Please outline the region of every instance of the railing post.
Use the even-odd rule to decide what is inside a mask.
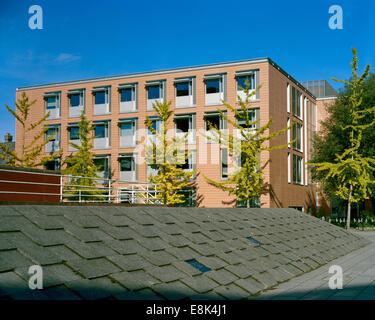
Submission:
[[[60,175],[60,203],[63,202],[63,177],[64,176]]]
[[[111,179],[109,179],[108,188],[108,203],[111,203]]]
[[[79,190],[79,202],[81,203],[82,202],[81,199],[81,190]]]

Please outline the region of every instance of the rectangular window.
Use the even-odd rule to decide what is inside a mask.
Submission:
[[[54,109],[57,107],[56,102],[57,98],[56,100],[56,97],[47,97],[47,110]]]
[[[302,164],[303,158],[299,156],[295,155],[293,155],[293,183],[296,184],[302,184]]]
[[[184,115],[176,115],[174,120],[175,122],[176,132],[176,136],[180,138],[184,138],[187,133],[186,139],[186,143],[189,144],[194,144],[196,143],[195,134],[195,114],[188,114]]]
[[[131,88],[125,88],[120,90],[120,101],[123,102],[128,102],[133,101],[133,89]]]
[[[50,125],[46,131],[45,136],[46,140],[50,140],[45,146],[45,152],[55,152],[59,151],[60,147],[60,125]]]
[[[160,99],[161,97],[161,89],[160,85],[156,85],[154,86],[148,86],[148,98],[149,100],[154,99]]]
[[[216,139],[215,141],[216,136],[215,131],[213,128],[211,131],[210,126],[211,126],[221,131],[227,129],[227,124],[225,120],[217,113],[207,113],[205,116],[205,123],[206,133],[207,137],[211,137],[215,139],[214,140],[210,139],[207,138],[207,143],[217,143]]]
[[[68,91],[69,105],[69,117],[80,117],[81,114],[84,109],[84,98],[85,92],[84,88],[79,90],[74,90]]]
[[[119,85],[118,87],[120,98],[120,113],[134,112],[137,111],[137,85],[138,84],[134,83],[133,84],[129,84]]]
[[[177,207],[195,207],[197,206],[197,202],[196,187],[186,187],[183,189],[178,191],[177,193],[183,195],[183,198],[184,202],[182,203],[176,204]]]
[[[53,119],[60,118],[60,93],[58,92],[55,92],[51,93],[47,93],[44,95],[45,103],[45,109],[47,115],[49,112],[49,118],[48,116],[47,120]]]
[[[206,94],[219,93],[220,93],[222,89],[221,80],[219,77],[218,79],[206,80]]]
[[[295,139],[294,143],[293,144],[293,148],[301,152],[303,151],[302,138],[302,125],[299,123],[295,123],[293,127],[293,140]]]
[[[205,85],[205,104],[208,105],[217,105],[222,104],[222,100],[225,100],[225,96],[224,92],[225,86],[225,75],[223,74],[218,74],[216,75],[208,75],[204,77]]]
[[[134,147],[136,143],[136,119],[126,119],[124,120],[120,120],[119,124],[120,132],[120,147],[123,148]]]
[[[106,136],[106,126],[103,124],[99,125],[96,125],[95,128],[95,134],[96,138],[105,138]]]
[[[250,109],[247,114],[248,118],[248,124],[246,120],[246,115],[243,114],[243,115],[237,117],[237,123],[241,126],[246,129],[255,129],[257,126],[257,124],[251,124],[257,120],[257,109]]]
[[[259,127],[259,121],[258,123],[254,123],[255,121],[259,119],[260,110],[259,108],[255,108],[253,109],[248,109],[247,118],[248,116],[248,121],[246,121],[246,114],[241,113],[241,116],[236,116],[237,124],[240,125],[243,129],[244,130],[238,129],[238,128],[234,130],[237,134],[237,139],[247,140],[249,136],[247,135],[250,134],[254,134],[256,128]],[[243,133],[242,132],[246,134],[247,136],[248,137],[244,137]]]
[[[294,87],[292,87],[292,109],[293,115],[294,115],[300,118],[302,117],[301,106],[301,93]]]
[[[103,87],[101,88],[96,88],[92,90],[94,98],[94,115],[99,115],[106,114],[110,113],[110,87]]]
[[[80,102],[81,95],[79,94],[73,94],[71,95],[70,96],[70,107],[76,107],[81,106],[81,100]]]
[[[109,121],[97,121],[99,122],[94,122],[94,136],[95,134],[94,142],[94,148],[97,149],[106,149],[110,147],[110,134],[111,122]]]
[[[57,128],[55,127],[50,127],[52,128],[48,128],[46,132],[46,137],[47,139],[51,139],[51,141],[56,141],[57,139]]]
[[[77,123],[73,123],[75,124],[69,124],[68,128],[69,140],[69,151],[77,151],[77,149],[76,147],[71,145],[70,143],[74,143],[76,145],[80,146],[81,144],[79,131],[79,127]]]
[[[192,171],[196,169],[196,151],[194,150],[187,150],[187,156],[185,159],[184,163],[177,164],[176,167],[182,168],[185,171]]]
[[[46,170],[56,171],[60,171],[61,167],[60,165],[61,161],[60,158],[54,158],[56,159],[47,162],[44,166]]]
[[[183,82],[179,83],[176,83],[176,95],[177,97],[188,96],[190,95],[190,87],[189,82]]]
[[[80,138],[79,131],[79,127],[70,127],[69,134],[69,140],[79,140]]]
[[[148,135],[156,135],[154,134],[159,133],[160,135],[161,125],[161,119],[159,118],[151,118],[150,116],[151,126],[153,129],[152,131],[151,128],[148,128]]]
[[[237,91],[244,91],[247,87],[246,81],[248,81],[249,89],[250,90],[254,90],[255,88],[255,78],[254,74],[249,74],[251,75],[237,76]]]
[[[259,91],[255,92],[255,91],[259,84],[259,70],[249,70],[245,71],[239,71],[235,73],[236,81],[236,86],[237,100],[241,99],[244,103],[246,101],[247,97],[245,92],[245,88],[246,90],[248,85],[248,87],[250,95],[249,100],[252,101],[259,99]]]
[[[96,92],[94,96],[95,96],[95,104],[97,105],[101,104],[105,104],[106,102],[106,93],[103,91],[98,91],[100,92]]]
[[[152,82],[146,83],[147,95],[147,110],[149,111],[153,110],[153,104],[158,101],[159,102],[163,102],[166,97],[165,96],[165,81],[156,81]]]
[[[176,91],[176,108],[181,107],[179,108],[186,107],[190,107],[194,106],[194,94],[195,78],[191,77],[193,78],[184,78],[176,79],[174,80]]]
[[[96,174],[103,179],[109,179],[110,177],[110,156],[96,156],[94,159],[94,163],[97,168]],[[96,183],[102,184],[107,183],[109,182],[105,180],[96,180]]]
[[[131,154],[127,155],[124,155],[120,156],[119,160],[120,172],[120,181],[127,182],[135,182],[136,180],[136,170],[135,155]]]

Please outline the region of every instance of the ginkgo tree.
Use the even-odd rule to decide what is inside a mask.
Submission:
[[[150,183],[157,185],[157,196],[163,204],[172,205],[181,204],[185,202],[183,190],[193,187],[195,183],[194,178],[197,173],[197,170],[188,171],[183,169],[183,165],[188,159],[188,150],[185,150],[185,142],[187,134],[181,137],[176,135],[168,129],[174,112],[170,108],[171,102],[161,102],[157,101],[153,104],[153,108],[156,114],[156,118],[147,117],[145,123],[150,133],[148,139],[144,144],[146,163],[155,170],[156,174],[150,174],[148,178]],[[158,127],[155,125],[158,123]]]
[[[223,102],[227,112],[218,109],[221,118],[232,126],[236,134],[231,133],[227,130],[221,130],[216,126],[209,123],[210,134],[205,137],[216,143],[220,143],[222,147],[227,148],[229,154],[234,161],[232,161],[227,180],[223,181],[215,181],[207,177],[204,177],[208,183],[234,196],[237,203],[241,202],[245,202],[247,207],[256,206],[260,205],[258,200],[262,193],[267,192],[268,186],[264,179],[263,170],[264,166],[260,157],[261,152],[270,151],[284,148],[295,141],[294,140],[282,145],[269,147],[266,142],[284,133],[292,127],[294,123],[284,129],[269,133],[273,119],[271,117],[265,125],[260,126],[260,118],[254,120],[254,110],[250,107],[252,98],[260,88],[260,85],[254,90],[250,90],[249,80],[246,78],[245,83],[246,88],[240,88],[245,92],[245,97],[237,96],[239,108],[234,107],[224,101]],[[227,114],[230,113],[234,115],[235,121]]]
[[[46,136],[48,128],[49,127],[43,126],[43,122],[50,116],[49,112],[35,122],[29,122],[29,115],[31,111],[31,107],[35,104],[37,100],[30,101],[25,92],[23,92],[21,98],[15,103],[16,109],[15,111],[6,104],[6,108],[21,126],[21,135],[16,138],[21,140],[19,153],[17,150],[11,150],[6,144],[0,144],[0,158],[6,161],[6,164],[10,166],[17,166],[33,168],[41,166],[61,155],[62,150],[46,154],[44,151],[46,145],[54,139],[54,135]],[[29,143],[26,137],[32,133],[32,138]]]
[[[370,72],[370,65],[367,64],[362,75],[358,75],[358,65],[357,50],[352,48],[353,58],[351,64],[352,72],[352,76],[350,80],[342,80],[331,78],[337,82],[344,83],[349,88],[347,117],[350,123],[342,127],[342,130],[347,133],[349,141],[349,147],[344,150],[341,154],[336,154],[336,158],[331,162],[309,163],[309,165],[316,167],[317,170],[323,173],[322,183],[331,179],[337,181],[334,191],[335,195],[348,202],[346,228],[350,229],[351,209],[352,203],[356,203],[370,198],[375,182],[374,176],[375,170],[375,159],[363,156],[363,150],[361,150],[361,143],[363,136],[363,131],[375,125],[375,106],[371,107],[365,107],[362,105],[363,91],[363,85]],[[370,121],[363,121],[370,118]]]
[[[103,200],[106,198],[100,197],[96,197],[105,194],[97,186],[99,178],[97,172],[101,169],[96,166],[94,161],[93,144],[95,126],[90,123],[82,111],[80,118],[80,122],[78,124],[79,131],[78,132],[80,143],[70,142],[70,145],[77,151],[73,154],[67,157],[64,161],[65,168],[62,170],[62,174],[72,176],[67,186],[65,187],[64,192],[68,199],[69,200],[77,200],[78,198],[88,200]]]

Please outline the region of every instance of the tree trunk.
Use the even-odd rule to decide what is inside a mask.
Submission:
[[[346,229],[349,230],[350,228],[351,211],[351,205],[352,189],[352,185],[350,185],[348,201],[347,216]]]

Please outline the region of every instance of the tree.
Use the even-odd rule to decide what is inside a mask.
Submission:
[[[94,131],[95,127],[88,121],[83,111],[80,117],[78,136],[79,134],[80,144],[70,142],[70,145],[77,150],[76,153],[68,157],[64,160],[64,164],[66,164],[66,168],[61,171],[65,175],[71,175],[72,177],[69,182],[69,186],[65,188],[65,194],[74,195],[76,196],[69,196],[69,200],[78,199],[77,195],[81,195],[80,199],[84,198],[94,200],[103,199],[102,197],[97,198],[96,195],[102,195],[105,193],[96,188],[97,180],[93,178],[100,178],[97,174],[99,169],[94,162],[94,153],[91,151],[93,147]]]
[[[350,80],[340,80],[332,78],[335,81],[346,84],[346,95],[342,95],[337,106],[344,106],[346,121],[345,125],[331,125],[331,127],[337,130],[338,135],[336,138],[333,131],[327,141],[331,142],[336,139],[339,141],[344,137],[348,140],[344,149],[340,152],[336,153],[334,159],[330,161],[318,162],[315,160],[320,156],[315,156],[309,165],[316,167],[317,174],[314,175],[338,197],[347,201],[347,219],[346,228],[349,229],[350,225],[351,204],[367,199],[372,195],[375,182],[374,178],[375,166],[375,159],[369,156],[365,156],[362,144],[363,136],[364,132],[370,128],[374,129],[375,121],[375,106],[371,107],[362,105],[364,93],[364,84],[369,75],[370,65],[366,65],[365,69],[361,76],[357,73],[358,69],[357,49],[352,49],[353,58],[351,64],[352,72],[352,76]],[[329,121],[335,124],[335,119],[330,117]]]
[[[218,109],[219,114],[223,120],[228,122],[238,132],[237,136],[221,130],[215,126],[209,123],[211,134],[207,138],[228,148],[229,154],[238,160],[233,163],[232,175],[229,173],[227,181],[215,181],[206,177],[204,178],[212,185],[235,196],[235,201],[246,202],[246,207],[251,207],[256,199],[263,193],[268,191],[267,185],[264,181],[262,163],[260,157],[261,151],[268,151],[285,148],[289,144],[294,142],[294,140],[286,144],[272,147],[265,146],[265,142],[271,140],[275,137],[284,133],[292,127],[293,123],[285,129],[268,134],[267,132],[270,128],[273,121],[271,117],[265,126],[260,126],[260,119],[252,120],[252,114],[254,111],[250,108],[251,98],[260,89],[260,85],[254,92],[249,89],[249,82],[247,78],[245,82],[246,88],[241,88],[245,93],[245,100],[238,95],[238,103],[241,108],[238,109],[223,101],[223,103],[228,111],[235,115],[236,120],[233,121],[227,114]]]
[[[7,104],[6,108],[11,115],[22,125],[21,147],[20,154],[15,150],[11,150],[6,144],[0,144],[0,158],[6,161],[8,166],[37,167],[45,164],[46,162],[54,160],[57,156],[61,155],[62,150],[55,152],[51,152],[47,157],[43,151],[46,144],[53,140],[54,136],[52,135],[43,141],[39,142],[40,139],[45,137],[48,127],[37,130],[39,126],[41,126],[45,120],[49,117],[49,113],[48,113],[36,122],[29,124],[28,118],[32,105],[36,103],[36,99],[31,102],[24,91],[20,100],[19,98],[16,103],[16,111],[12,110]],[[26,144],[26,135],[32,131],[36,130],[30,143]]]
[[[145,144],[146,163],[152,166],[153,170],[157,170],[155,177],[151,174],[149,178],[150,183],[157,184],[157,197],[162,200],[163,204],[168,204],[172,205],[184,203],[184,195],[180,192],[189,187],[193,187],[194,183],[193,179],[197,172],[196,170],[190,171],[183,170],[182,166],[188,158],[188,151],[184,149],[185,145],[185,141],[187,134],[182,137],[178,137],[171,135],[168,129],[173,112],[170,108],[171,102],[155,102],[153,106],[160,124],[160,129],[156,128],[156,120],[146,117],[145,123],[152,136]]]

